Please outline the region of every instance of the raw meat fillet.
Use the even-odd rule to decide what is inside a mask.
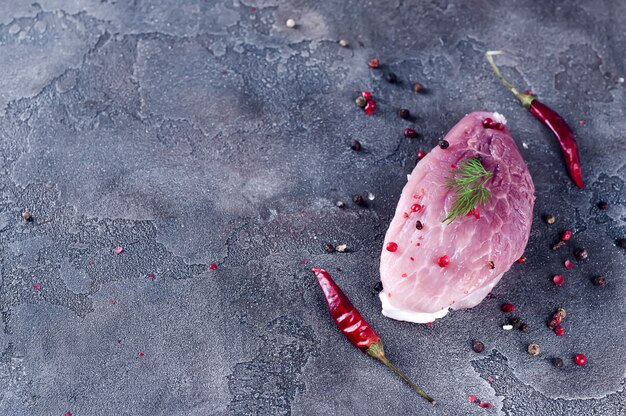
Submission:
[[[401,194],[395,215],[386,234],[381,258],[380,271],[383,290],[380,294],[383,315],[394,319],[420,323],[431,322],[446,315],[449,309],[460,309],[474,307],[486,296],[515,261],[522,256],[528,240],[531,227],[534,201],[534,183],[519,151],[506,126],[501,130],[483,127],[483,120],[488,117],[496,121],[506,121],[498,113],[476,112],[464,117],[444,138],[450,143],[447,149],[436,147],[417,164]],[[491,200],[482,208],[470,215],[458,218],[449,224],[442,222],[450,210],[455,194],[446,187],[446,181],[451,175],[451,171],[465,159],[480,155],[484,168],[494,174],[484,186],[491,191]],[[443,256],[449,256],[450,262],[446,267],[441,267],[438,260]],[[392,242],[398,244],[395,252],[387,251],[386,246]],[[416,221],[421,221],[422,229],[418,229]]]

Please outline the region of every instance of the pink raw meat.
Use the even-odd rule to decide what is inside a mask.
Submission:
[[[497,121],[505,119],[497,113],[475,112],[464,117],[444,138],[450,143],[447,149],[435,148],[417,164],[403,190],[393,219],[387,232],[381,256],[380,274],[384,290],[380,294],[383,315],[394,319],[420,323],[431,322],[446,315],[449,309],[471,308],[481,302],[515,261],[522,256],[528,240],[531,227],[534,201],[534,184],[524,161],[508,129],[501,130],[484,128],[483,120],[488,117]],[[484,186],[491,191],[491,199],[478,214],[456,219],[450,225],[442,222],[450,210],[454,195],[445,184],[453,169],[466,158],[480,156],[486,170],[493,172],[493,176]],[[440,267],[438,260],[447,254],[451,262],[445,267]],[[391,252],[386,249],[389,242],[397,243],[397,251]],[[417,220],[424,226],[420,231],[416,226]]]

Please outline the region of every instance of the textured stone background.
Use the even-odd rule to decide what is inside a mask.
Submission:
[[[587,415],[626,415],[625,253],[614,241],[626,235],[626,98],[625,94],[626,4],[622,1],[312,1],[159,1],[42,0],[37,3],[0,0],[0,387],[0,415],[169,415],[280,414]],[[429,327],[383,319],[373,288],[383,236],[418,150],[428,150],[463,115],[478,108],[504,113],[538,188],[535,218],[525,264],[515,264],[488,300],[472,310],[453,313]],[[327,267],[386,342],[388,355],[441,403],[433,409],[379,364],[350,346],[332,323],[312,273],[311,265]],[[587,188],[581,193],[569,182],[554,138],[496,82],[483,58],[484,50],[503,47],[512,54],[500,60],[505,73],[521,87],[531,88],[564,115],[578,133]],[[578,245],[587,247],[591,259],[566,273],[566,285],[556,289],[549,280]],[[498,309],[503,300],[513,302],[532,331],[501,331],[506,318]],[[557,305],[568,309],[567,336],[556,338],[544,322]],[[363,89],[372,90],[380,105],[375,116],[366,117],[352,102]],[[566,226],[576,232],[571,245],[556,253],[548,248]],[[348,244],[349,253],[325,254],[323,242]],[[349,201],[356,193],[375,195],[365,209]],[[529,342],[540,342],[544,353],[535,359],[524,352]],[[588,366],[575,368],[570,357],[578,351],[588,354]],[[495,405],[489,411],[467,402],[470,393]],[[396,117],[398,107],[408,107],[417,117],[410,123]],[[481,356],[470,351],[470,342],[478,337],[488,346]],[[421,138],[410,141],[402,137],[403,128],[413,125]],[[365,64],[373,55],[381,58],[383,70],[371,71]],[[417,80],[428,86],[428,94],[414,94],[409,85]],[[549,359],[557,354],[566,360],[563,370],[553,369]],[[403,82],[391,86],[383,77],[391,69]],[[360,139],[365,150],[357,154],[348,147],[351,139]],[[540,217],[549,212],[557,216],[557,224],[548,227]],[[600,289],[590,283],[600,273],[609,283]],[[32,211],[33,222],[21,221],[22,210]],[[299,22],[295,30],[284,27],[289,17]],[[611,204],[605,212],[595,206],[602,199]],[[350,48],[338,47],[340,37],[350,41]],[[349,203],[345,210],[335,207],[337,199]]]

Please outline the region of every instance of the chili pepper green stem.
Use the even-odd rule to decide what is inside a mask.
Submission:
[[[502,84],[514,94],[526,109],[530,109],[530,105],[534,98],[532,95],[520,93],[514,86],[503,77],[499,69],[494,61],[493,56],[497,55],[501,55],[506,52],[499,50],[497,51],[487,51],[485,55],[487,60],[491,66],[493,71]]]
[[[414,390],[420,395],[434,405],[436,404],[436,401],[432,398],[425,392],[421,388],[416,385],[406,376],[399,370],[387,359],[385,355],[383,346],[382,341],[378,341],[367,348],[366,352],[371,356],[377,359],[387,366],[391,370],[403,380]]]

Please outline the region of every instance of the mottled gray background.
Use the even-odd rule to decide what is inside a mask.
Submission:
[[[626,5],[623,1],[314,1],[42,0],[37,3],[0,0],[0,328],[0,415],[223,415],[227,414],[544,415],[626,415],[625,252],[614,243],[626,235],[625,95]],[[418,150],[428,150],[464,114],[480,108],[503,113],[535,180],[538,195],[526,264],[515,264],[488,300],[472,310],[453,313],[429,327],[383,319],[374,289],[382,238]],[[389,357],[440,402],[433,409],[382,366],[350,346],[331,321],[310,265],[326,267],[385,340]],[[530,88],[569,119],[578,135],[587,189],[579,192],[569,181],[555,139],[496,82],[482,55],[490,48],[505,48],[511,55],[500,59],[505,73],[523,89]],[[590,259],[566,273],[567,284],[557,289],[549,280],[580,245],[587,247]],[[503,301],[512,301],[531,332],[502,331],[506,318],[498,309]],[[558,339],[544,325],[556,306],[568,308],[567,335]],[[370,118],[354,107],[354,99],[364,88],[373,92],[380,106]],[[576,233],[570,245],[555,253],[548,248],[566,226]],[[349,252],[326,254],[323,243],[347,244]],[[364,208],[349,202],[356,193],[375,196]],[[416,117],[411,123],[396,117],[398,107],[408,107]],[[572,364],[571,356],[583,351],[590,361],[581,369]],[[467,402],[470,394],[495,405],[490,411]],[[480,356],[470,350],[471,339],[481,339],[488,347]],[[525,353],[528,342],[542,344],[539,358]],[[594,287],[590,280],[601,273],[608,279],[605,288]],[[412,125],[421,138],[405,140],[401,132]],[[376,55],[383,69],[372,72],[365,63]],[[415,80],[428,86],[426,95],[410,91]],[[392,86],[383,77],[391,69],[402,81]],[[565,358],[563,370],[550,366],[553,355]],[[358,138],[365,150],[353,153],[348,144]],[[558,217],[551,227],[540,218],[548,212]],[[298,21],[295,30],[284,26],[288,17]],[[24,209],[33,214],[31,223],[20,219]],[[596,208],[599,200],[609,201],[608,211]],[[340,38],[350,41],[348,49],[337,46]]]

